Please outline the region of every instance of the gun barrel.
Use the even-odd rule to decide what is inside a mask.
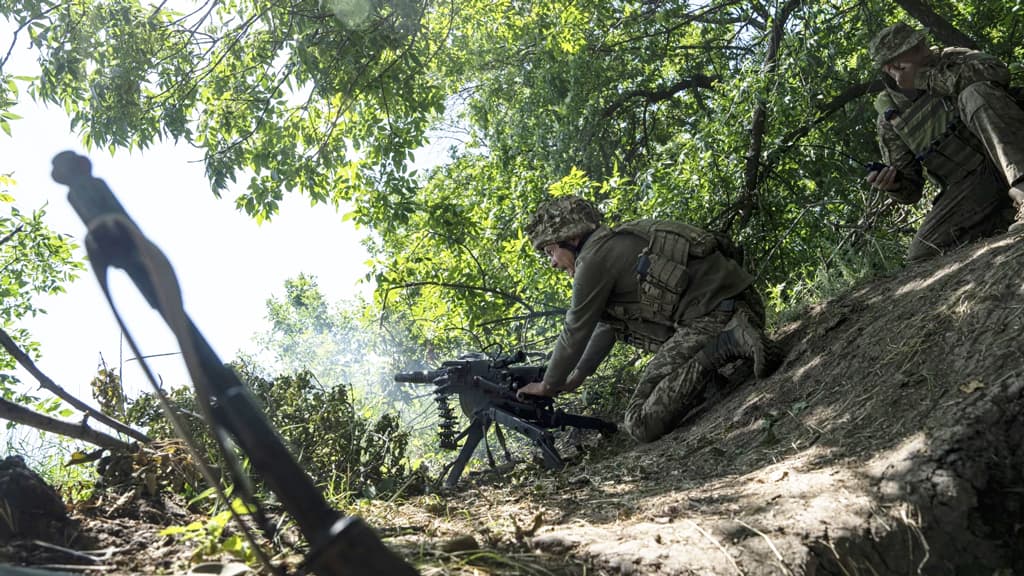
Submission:
[[[447,371],[443,369],[439,370],[434,370],[410,372],[398,373],[394,375],[395,382],[426,384],[433,384],[437,379],[447,375]]]

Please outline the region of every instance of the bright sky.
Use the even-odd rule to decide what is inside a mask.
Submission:
[[[91,157],[94,175],[105,180],[140,228],[170,259],[183,290],[186,311],[224,361],[232,359],[238,350],[253,350],[252,335],[266,328],[265,303],[270,296],[284,294],[284,280],[304,272],[315,276],[330,302],[372,289],[361,280],[368,256],[358,240],[365,234],[327,205],[310,206],[307,198],[288,194],[277,217],[261,226],[234,208],[232,191],[215,199],[204,176],[200,152],[188,146],[158,145],[142,153],[85,151],[77,137],[69,134],[69,121],[61,109],[40,107],[23,94],[19,105],[13,111],[24,118],[12,122],[12,139],[0,131],[0,173],[12,172],[17,184],[11,189],[20,210],[28,211],[46,206],[46,222],[51,229],[71,235],[82,246],[85,228],[66,200],[67,188],[50,180],[51,159],[58,152],[69,149]],[[119,329],[90,267],[64,294],[40,299],[37,304],[49,312],[24,323],[43,348],[40,369],[72,394],[93,404],[88,386],[97,369],[101,353],[108,366],[116,367],[133,356],[126,342],[122,346]],[[130,330],[146,355],[178,351],[174,338],[121,271],[112,276],[115,298]],[[151,359],[151,367],[170,385],[182,384],[185,372],[179,356]],[[18,76],[38,73],[31,54],[23,50],[14,54],[5,70]],[[124,380],[128,392],[150,389],[133,361],[125,363]],[[0,43],[6,44],[11,28],[0,21]],[[33,377],[20,373],[21,380],[35,384]]]

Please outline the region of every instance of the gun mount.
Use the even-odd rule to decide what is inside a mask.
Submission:
[[[497,468],[486,434],[493,423],[495,435],[508,463],[513,463],[501,427],[506,427],[528,438],[542,451],[544,467],[551,469],[562,469],[565,463],[556,450],[551,430],[569,427],[598,430],[603,434],[613,434],[617,429],[615,424],[598,418],[571,414],[555,408],[553,398],[532,397],[520,398],[516,394],[519,388],[543,378],[546,366],[518,365],[526,361],[526,353],[520,351],[513,355],[488,356],[482,353],[470,353],[442,363],[440,369],[396,374],[394,378],[399,382],[435,385],[434,395],[441,421],[439,427],[439,443],[441,448],[451,450],[458,448],[459,441],[465,439],[457,458],[442,472],[448,474],[443,485],[449,489],[456,486],[466,465],[480,442],[484,440],[489,466]],[[456,434],[457,418],[450,404],[453,396],[457,396],[462,413],[471,421],[467,428]]]

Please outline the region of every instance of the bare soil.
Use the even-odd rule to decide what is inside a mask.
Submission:
[[[812,309],[774,334],[789,352],[782,368],[768,380],[741,382],[706,412],[658,442],[639,446],[621,435],[608,440],[590,436],[565,470],[553,473],[527,464],[506,475],[467,477],[455,493],[427,495],[400,502],[372,502],[354,511],[380,530],[389,545],[427,574],[791,574],[795,575],[1024,574],[1024,347],[1020,343],[1024,318],[1024,236],[995,238],[865,284]],[[191,516],[180,504],[139,496],[131,514],[110,515],[111,503],[56,519],[57,532],[12,540],[0,548],[0,561],[55,565],[76,564],[95,574],[162,573],[187,570],[196,545],[156,534],[163,526],[185,524]],[[25,548],[46,538],[74,550],[118,550],[90,568],[67,553],[44,557]]]
[[[775,334],[789,352],[784,366],[768,380],[743,383],[692,423],[649,445],[635,445],[623,437],[601,445],[563,473],[536,472],[503,488],[494,482],[470,488],[445,500],[444,525],[512,550],[533,549],[587,564],[587,574],[1024,574],[1024,417],[1024,347],[1020,343],[1024,318],[1024,240],[1000,237],[865,284],[814,308]]]

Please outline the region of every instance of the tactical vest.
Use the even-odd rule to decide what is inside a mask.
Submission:
[[[644,219],[619,225],[605,240],[619,234],[631,234],[647,240],[647,245],[639,255],[635,268],[639,289],[639,302],[609,302],[604,321],[614,328],[619,340],[648,351],[655,351],[673,333],[682,314],[679,304],[688,286],[687,264],[692,257],[703,258],[720,249],[727,254],[734,251],[731,241],[712,233],[682,222]]]
[[[957,182],[973,171],[987,159],[983,145],[960,119],[957,101],[950,97],[941,97],[926,93],[914,101],[901,97],[896,97],[886,89],[875,99],[875,108],[892,127],[927,171],[928,175],[940,189],[949,184]]]

